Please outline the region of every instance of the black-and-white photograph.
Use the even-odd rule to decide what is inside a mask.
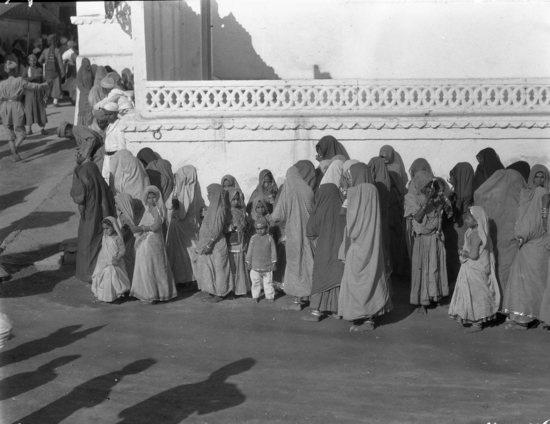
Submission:
[[[550,424],[550,223],[550,0],[178,0],[49,2],[1,0],[0,17],[0,424],[371,423]]]

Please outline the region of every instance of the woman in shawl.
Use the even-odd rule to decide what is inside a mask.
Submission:
[[[124,296],[129,292],[131,285],[130,281],[126,272],[124,261],[125,249],[122,233],[115,218],[113,217],[107,217],[102,221],[103,231],[102,246],[92,278],[92,291],[96,299],[103,302],[113,302]]]
[[[150,185],[144,190],[142,199],[145,209],[143,216],[138,226],[133,226],[132,230],[135,235],[135,264],[130,295],[137,298],[145,303],[152,303],[169,300],[177,297],[177,292],[164,244],[164,239],[162,231],[162,224],[166,217],[166,211],[163,207],[162,196],[157,187]]]
[[[141,199],[145,188],[150,185],[150,180],[141,162],[128,150],[119,150],[110,157],[110,186],[114,194],[122,193],[126,193],[136,199]]]
[[[169,161],[162,159],[160,155],[149,148],[143,148],[138,152],[137,157],[142,163],[145,168],[151,184],[156,186],[161,191],[163,202],[167,202],[172,194],[174,187],[174,178],[171,165]]]
[[[121,72],[122,83],[125,90],[128,91],[134,91],[134,76],[130,69],[126,68],[124,68]]]
[[[85,152],[80,148],[77,152],[77,165],[73,174],[73,181],[70,194],[73,200],[78,206],[80,217],[76,261],[76,277],[85,282],[91,282],[96,263],[101,247],[103,230],[101,221],[108,216],[112,216],[114,212],[114,202],[112,196],[95,163],[91,161],[91,156],[94,146],[89,145]]]
[[[348,187],[347,192],[348,205],[346,215],[346,224],[344,238],[340,250],[340,259],[345,262],[340,291],[338,311],[343,318],[354,323],[350,328],[350,332],[356,332],[373,330],[375,326],[374,319],[392,310],[392,305],[390,294],[389,277],[386,272],[384,253],[382,242],[381,216],[378,192],[373,183],[372,172],[365,163],[355,163],[345,173]]]
[[[27,126],[27,133],[28,135],[32,134],[32,124],[38,124],[41,128],[41,134],[46,135],[45,126],[48,121],[46,113],[46,88],[39,90],[25,90],[24,108],[25,112],[25,122]],[[43,83],[43,71],[41,67],[37,66],[37,57],[32,53],[28,58],[29,66],[24,69],[22,77],[26,80],[35,83]]]
[[[209,205],[199,232],[199,240],[197,246],[197,281],[199,289],[210,294],[204,301],[215,303],[222,301],[233,289],[230,273],[229,256],[226,240],[224,235],[224,231],[230,218],[230,212],[227,192],[218,184],[212,184],[207,187]]]
[[[467,332],[477,332],[483,330],[483,324],[494,319],[499,309],[501,296],[495,269],[495,262],[489,230],[488,218],[482,207],[472,205],[464,213],[464,221],[468,229],[465,234],[463,247],[460,251],[460,257],[461,265],[449,309],[449,316],[468,328]]]
[[[504,312],[508,314],[509,320],[506,325],[505,329],[527,329],[532,322],[538,319],[541,308],[541,301],[545,292],[548,273],[549,252],[547,248],[548,239],[547,235],[548,223],[548,215],[550,174],[547,168],[541,165],[535,165],[529,177],[528,188],[521,190],[517,219],[515,225],[515,237],[518,241],[519,248],[511,267],[507,285],[504,294],[503,304]]]
[[[316,184],[314,190],[319,186],[324,174],[324,169],[328,169],[330,162],[326,162],[336,157],[343,161],[349,160],[350,158],[345,148],[335,137],[330,135],[326,136],[323,136],[316,145],[316,160],[320,163],[316,170]]]
[[[440,200],[438,189],[435,185],[433,175],[425,171],[416,171],[411,181],[408,192],[405,198],[405,216],[411,220],[414,240],[413,245],[411,277],[411,287],[410,304],[417,306],[418,310],[427,313],[427,307],[434,303],[438,303],[441,299],[449,294],[446,264],[446,254],[441,232],[441,223],[444,206]]]
[[[166,245],[168,257],[176,282],[189,284],[197,280],[196,262],[197,258],[196,248],[199,237],[200,221],[200,215],[204,204],[198,179],[196,168],[190,164],[180,168],[175,175],[175,188],[173,201],[169,203],[172,216],[168,230]]]
[[[230,221],[226,231],[226,237],[228,246],[231,277],[235,295],[240,296],[244,296],[250,291],[251,285],[249,274],[246,269],[245,258],[246,246],[248,241],[247,239],[249,232],[248,221],[242,202],[241,204],[242,192],[237,187],[232,187],[227,191],[231,209]]]
[[[95,105],[105,98],[107,97],[107,92],[101,85],[101,81],[107,76],[107,72],[106,68],[102,66],[98,66],[95,73],[93,85],[89,92],[88,99],[89,106],[93,109]]]
[[[307,321],[319,322],[328,314],[338,316],[338,301],[344,265],[338,258],[340,242],[343,238],[345,223],[345,215],[341,215],[342,197],[338,185],[333,182],[325,182],[325,179],[339,182],[342,173],[343,161],[335,161],[330,166],[322,181],[320,186],[315,195],[315,205],[307,223],[306,230],[307,237],[316,242],[316,248],[313,266],[312,283],[310,302],[311,313],[301,318]]]
[[[475,171],[473,186],[474,191],[478,189],[484,182],[492,176],[495,171],[499,170],[504,169],[499,157],[495,150],[491,148],[485,148],[479,152],[476,156],[477,162],[478,160],[478,165]]]
[[[88,58],[83,58],[79,69],[77,73],[76,84],[79,91],[78,113],[77,124],[80,125],[87,126],[91,125],[93,120],[92,109],[89,100],[90,90],[92,89],[94,82],[94,76],[92,72],[92,67]]]
[[[259,177],[259,181],[257,186],[250,197],[246,209],[247,213],[252,214],[252,209],[253,203],[258,199],[262,199],[264,203],[268,208],[268,213],[272,213],[273,209],[273,205],[278,192],[278,188],[271,171],[267,169],[265,169],[260,172]]]
[[[515,237],[515,227],[521,190],[527,187],[519,171],[502,169],[497,171],[474,192],[474,205],[482,206],[489,218],[489,230],[493,244],[497,267],[497,276],[500,286],[502,295],[505,296],[510,268],[518,250],[518,243]]]
[[[524,161],[517,161],[508,166],[506,169],[513,169],[517,171],[521,174],[527,184],[530,174],[530,166],[528,162]]]
[[[454,282],[460,268],[460,263],[458,251],[460,247],[464,245],[464,236],[467,229],[463,221],[463,215],[473,203],[473,184],[474,170],[470,163],[466,162],[459,162],[451,169],[450,174],[449,182],[453,187],[450,198],[453,208],[453,219],[450,225],[446,225],[444,229],[445,239],[445,244],[447,255],[447,265],[449,280]]]
[[[271,217],[272,223],[284,222],[286,239],[285,249],[286,253],[286,266],[283,285],[283,289],[288,295],[293,297],[293,302],[285,309],[292,310],[301,310],[303,301],[311,294],[314,251],[310,241],[307,237],[307,223],[313,209],[314,197],[314,189],[316,182],[315,169],[312,163],[306,160],[301,160],[287,170],[285,182]]]
[[[115,196],[115,205],[118,222],[125,245],[124,261],[127,274],[131,282],[133,277],[133,273],[135,265],[135,238],[131,228],[139,224],[144,212],[144,208],[143,204],[140,200],[132,198],[128,193],[120,193]]]

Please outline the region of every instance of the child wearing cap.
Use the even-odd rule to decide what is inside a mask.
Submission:
[[[273,285],[273,272],[276,266],[277,258],[276,246],[273,238],[268,232],[268,221],[263,217],[255,221],[254,225],[256,232],[250,240],[246,257],[246,266],[250,271],[252,298],[259,303],[259,297],[263,286],[264,293],[266,298],[269,302],[274,302],[275,291]]]

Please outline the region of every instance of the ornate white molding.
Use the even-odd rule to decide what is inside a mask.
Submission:
[[[102,24],[110,24],[117,23],[116,17],[108,18],[104,15],[81,15],[77,16],[71,16],[71,23],[75,25],[81,25]]]
[[[301,116],[404,116],[427,117],[441,116],[550,115],[550,79],[505,79],[461,80],[457,79],[431,80],[298,80],[276,81],[208,81],[145,82],[145,90],[141,92],[144,109],[140,111],[144,117],[182,117]]]

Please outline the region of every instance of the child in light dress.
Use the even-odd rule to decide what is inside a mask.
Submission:
[[[103,230],[102,245],[92,278],[92,291],[96,299],[103,302],[113,302],[124,296],[129,292],[131,284],[125,269],[123,258],[125,253],[125,246],[121,231],[117,221],[114,217],[107,217],[102,222]]]

